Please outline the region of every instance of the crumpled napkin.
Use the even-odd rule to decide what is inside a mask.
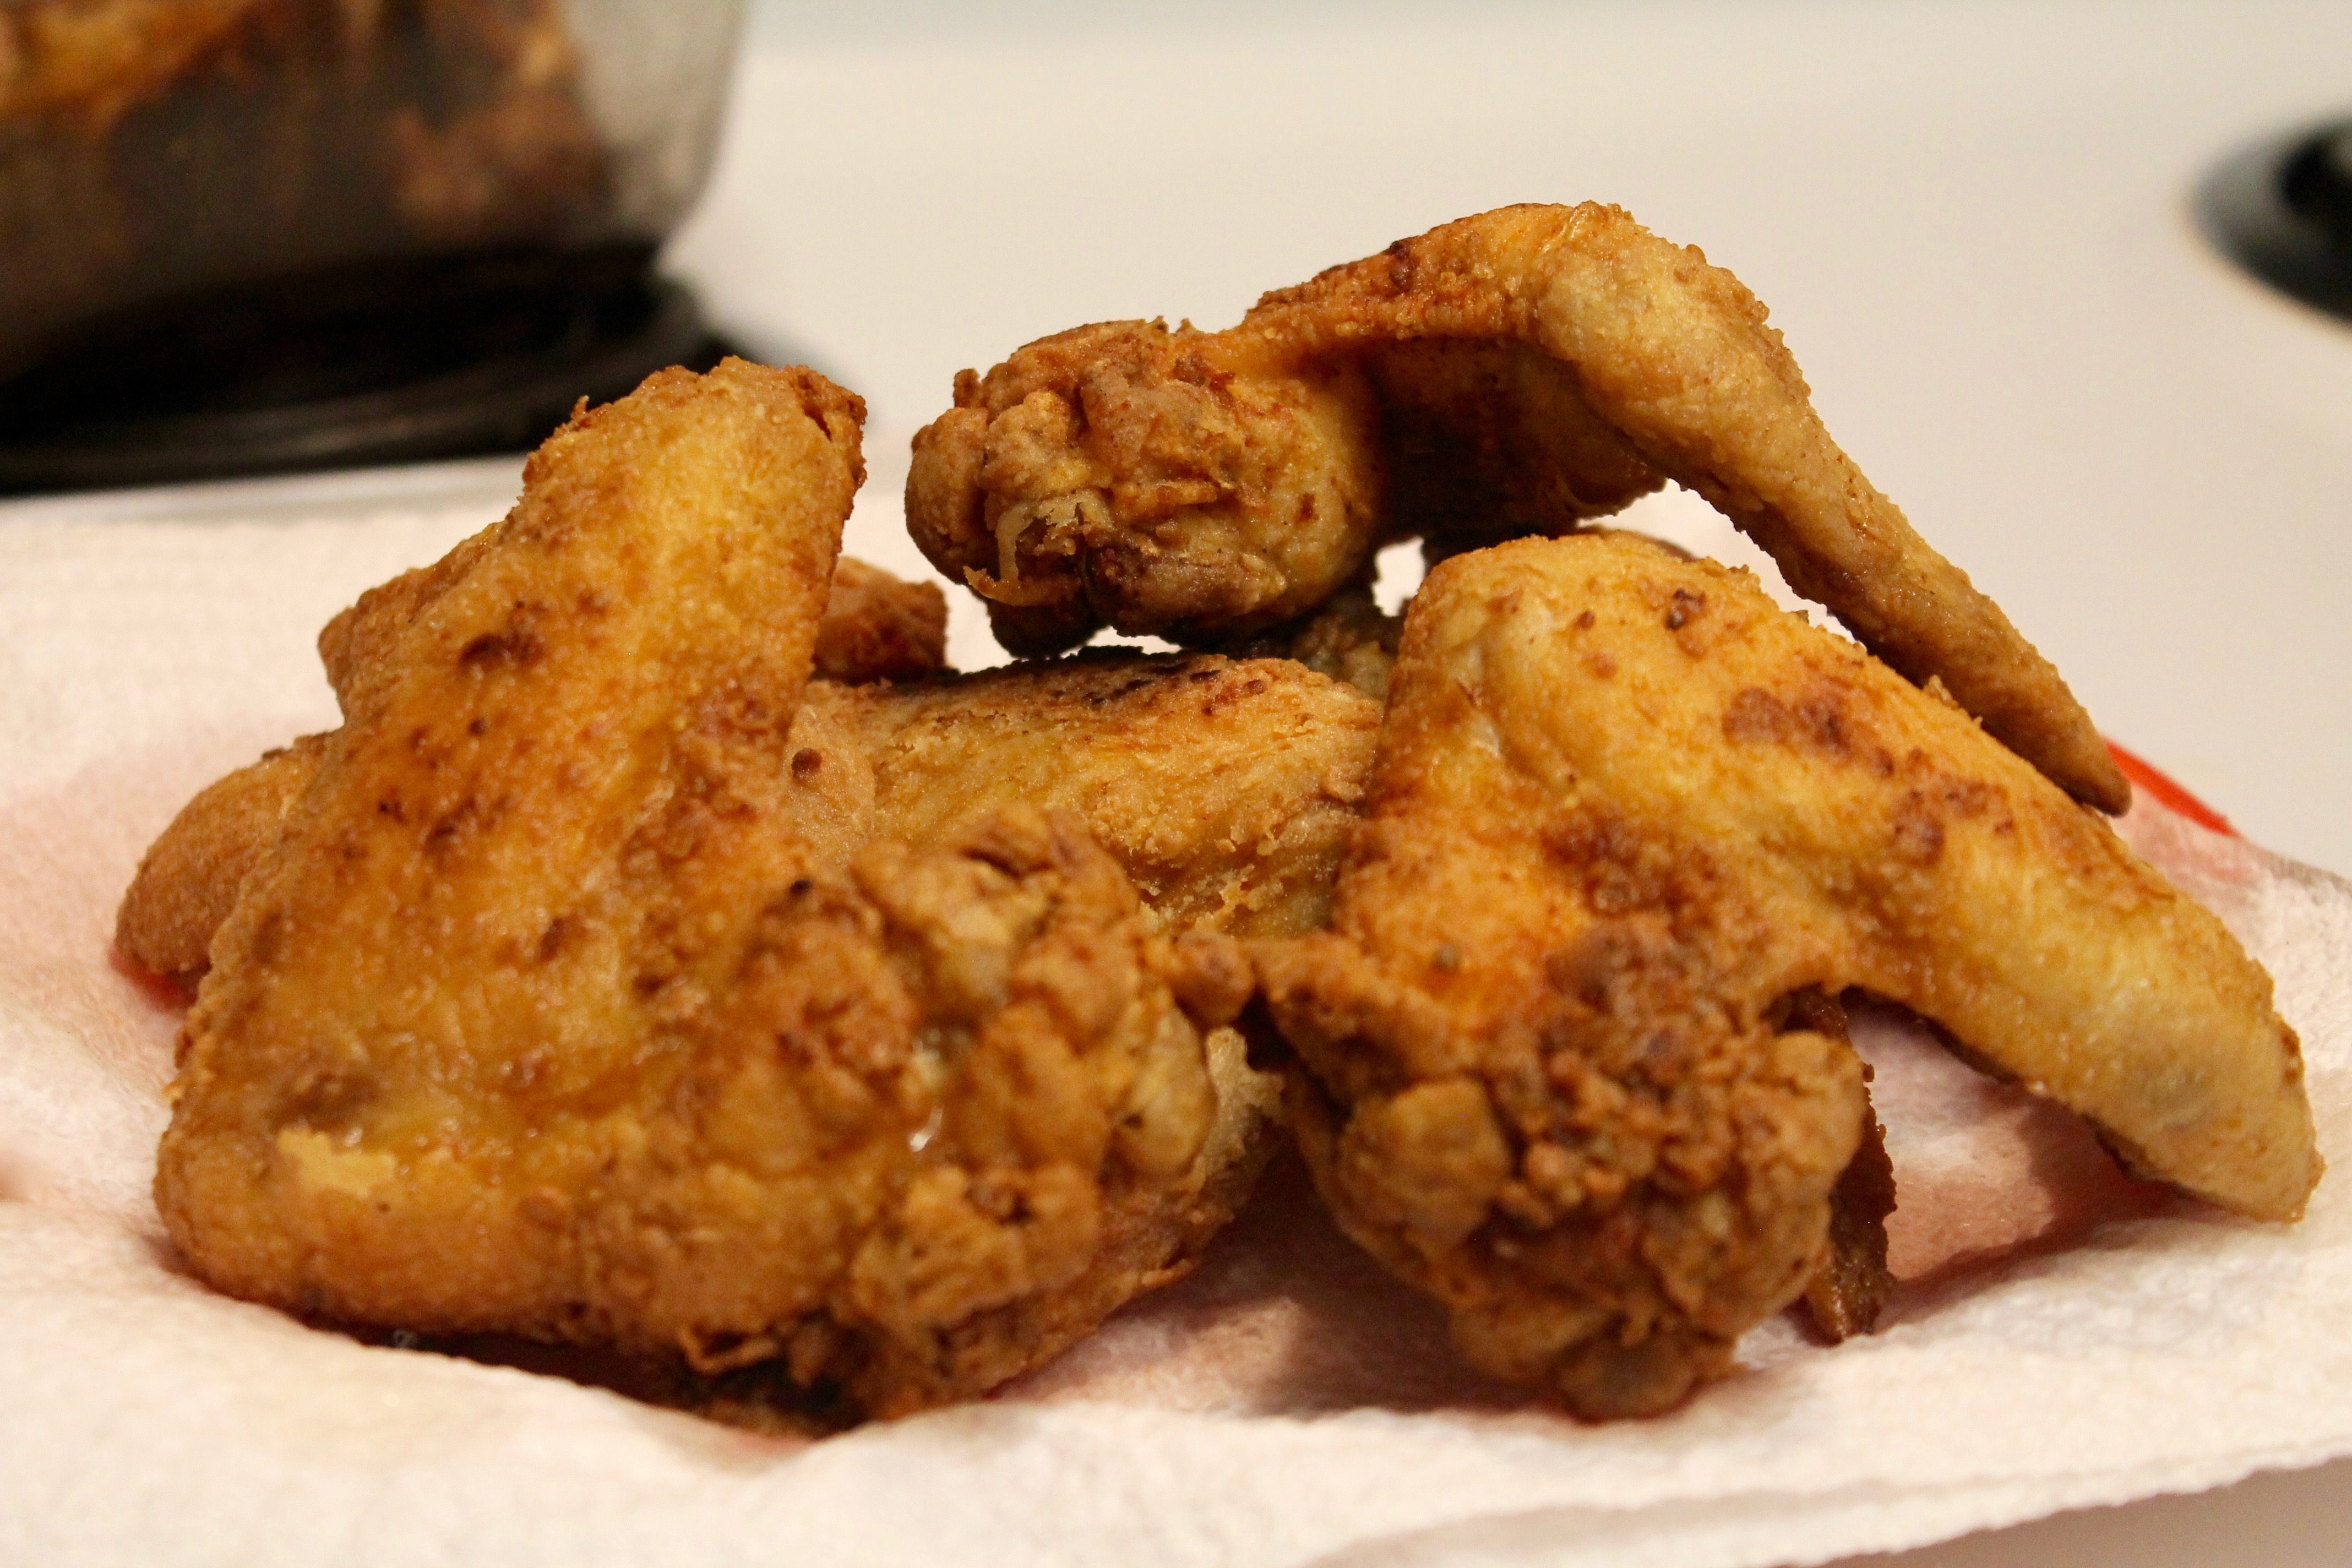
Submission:
[[[750,1436],[544,1373],[360,1343],[214,1294],[179,1270],[147,1194],[178,1005],[110,960],[112,910],[142,847],[200,784],[334,713],[310,646],[318,625],[365,585],[437,553],[504,510],[514,466],[493,462],[377,478],[0,507],[0,1561],[233,1563],[874,1563],[1769,1565],[1912,1545],[2066,1508],[2210,1486],[2352,1452],[2352,1350],[2338,1332],[2352,1292],[2352,1189],[2339,1171],[2294,1228],[2245,1223],[2120,1174],[2074,1119],[1961,1068],[1892,1009],[1857,1016],[1901,1185],[1892,1259],[1904,1282],[1880,1334],[1828,1350],[1784,1318],[1748,1336],[1739,1373],[1664,1420],[1584,1427],[1461,1370],[1434,1310],[1367,1262],[1321,1218],[1296,1166],[1285,1166],[1195,1274],[992,1401],[808,1444]],[[2143,805],[2122,826],[2142,852],[2226,920],[2276,976],[2282,1010],[2303,1035],[2323,1151],[2352,1166],[2352,886]],[[911,569],[881,473],[850,548]]]

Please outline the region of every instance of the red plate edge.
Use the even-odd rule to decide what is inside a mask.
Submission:
[[[2116,765],[2137,790],[2143,791],[2167,808],[2216,832],[2237,837],[2237,831],[2220,815],[2168,776],[2111,739],[2105,742]]]

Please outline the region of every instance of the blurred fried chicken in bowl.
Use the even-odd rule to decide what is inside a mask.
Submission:
[[[814,662],[841,527],[860,474],[857,401],[815,375],[729,363],[704,378],[675,371],[559,431],[531,461],[516,510],[431,570],[395,581],[327,638],[345,714],[210,943],[211,966],[188,1020],[155,1191],[173,1238],[200,1277],[230,1293],[334,1321],[434,1333],[504,1332],[682,1365],[714,1408],[821,1419],[899,1412],[980,1392],[1051,1354],[1135,1292],[1179,1275],[1245,1191],[1262,1152],[1265,1099],[1228,1030],[1247,967],[1210,935],[1175,942],[1077,820],[1015,805],[921,846],[877,840],[840,866],[793,829],[793,728]]]

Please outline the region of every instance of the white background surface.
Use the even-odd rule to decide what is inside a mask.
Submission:
[[[945,408],[953,371],[989,365],[1028,339],[1093,319],[1159,315],[1223,326],[1261,293],[1452,217],[1510,201],[1609,200],[1738,273],[1771,308],[1832,430],[1870,475],[2056,661],[2102,727],[2216,805],[2253,838],[2327,868],[2352,872],[2352,814],[2340,807],[2352,752],[2352,331],[2266,293],[2210,254],[2189,220],[2196,180],[2243,142],[2352,108],[2352,5],[1716,2],[1431,5],[784,4],[755,7],[732,125],[709,198],[670,252],[723,323],[757,347],[810,360],[866,395],[881,437],[900,437]],[[2051,1563],[2338,1565],[2352,1560],[2352,1463],[2209,1493],[2070,1516],[1871,1563],[1954,1568]],[[904,458],[877,449],[877,487],[858,520],[869,538]]]

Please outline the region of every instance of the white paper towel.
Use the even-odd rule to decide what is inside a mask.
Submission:
[[[1661,1421],[1584,1428],[1463,1373],[1446,1351],[1441,1317],[1334,1234],[1288,1167],[1194,1275],[995,1400],[809,1445],[751,1436],[549,1374],[355,1342],[215,1295],[177,1270],[147,1194],[178,1007],[110,961],[112,910],[141,850],[195,787],[292,734],[334,721],[310,643],[320,623],[367,584],[437,553],[502,510],[512,465],[475,466],[352,487],[254,487],[0,510],[0,1561],[52,1563],[656,1563],[1674,1564],[1695,1568],[1808,1562],[2352,1454],[2352,1211],[2342,1173],[2324,1183],[2300,1226],[2243,1223],[2120,1175],[2074,1119],[1959,1068],[1892,1011],[1860,1016],[1904,1202],[1891,1228],[1901,1288],[1881,1335],[1824,1350],[1783,1319],[1749,1336],[1740,1373]],[[2226,919],[2277,977],[2282,1010],[2303,1034],[2323,1151],[2352,1159],[2352,887],[2145,807],[2125,823],[2141,849]],[[904,569],[903,537],[862,511],[851,549]]]

